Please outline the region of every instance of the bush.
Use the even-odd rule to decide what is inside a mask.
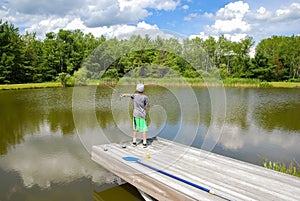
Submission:
[[[66,87],[67,85],[67,83],[71,76],[67,73],[63,72],[61,73],[59,73],[57,79],[59,81],[60,81],[62,87]]]
[[[300,78],[292,78],[287,81],[291,82],[300,82]]]
[[[268,82],[261,82],[259,85],[260,88],[272,88],[273,87],[272,84],[271,84]]]
[[[88,71],[85,67],[84,67],[80,69],[74,73],[73,80],[73,85],[83,86],[87,85],[87,80],[90,76],[89,72]]]

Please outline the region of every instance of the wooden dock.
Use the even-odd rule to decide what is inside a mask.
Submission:
[[[222,200],[259,200],[263,201],[268,200],[275,200],[300,201],[300,179],[295,177],[254,165],[191,147],[160,138],[158,138],[149,142],[149,147],[143,148],[141,144],[133,148],[129,143],[125,144],[114,143],[105,145],[93,146],[92,151],[92,159],[103,167],[110,171],[124,180],[158,200]],[[140,160],[137,162],[131,162],[123,159],[125,157],[134,157]],[[206,192],[205,189],[212,190],[215,194]],[[203,187],[204,189],[198,188],[198,186]],[[188,180],[188,183],[183,182]],[[150,155],[150,158],[146,157]]]

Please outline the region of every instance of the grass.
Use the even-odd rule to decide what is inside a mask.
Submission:
[[[214,87],[212,86],[218,87],[223,85],[224,87],[253,88],[300,88],[300,82],[262,82],[256,79],[248,79],[232,78],[226,79],[222,81],[220,80],[209,80],[206,82],[200,78],[185,78],[187,79],[170,78],[127,78],[126,77],[119,80],[104,79],[98,80],[89,80],[86,85],[113,85],[117,84],[122,85],[134,85],[138,83],[143,83],[149,85],[154,85],[156,84],[168,86],[184,86],[189,85],[203,87],[209,86]],[[0,85],[0,90],[10,90],[27,89],[46,88],[50,88],[61,87],[61,82],[47,82],[45,83],[39,83],[17,84],[10,84]]]
[[[204,87],[209,86],[214,86],[218,87],[223,85],[224,87],[257,88],[296,88],[300,87],[300,82],[261,82],[260,80],[256,79],[234,78],[230,78],[222,80],[215,80],[217,79],[209,80],[209,79],[205,82],[203,79],[199,78],[160,78],[126,78],[126,77],[119,80],[119,81],[115,80],[101,79],[97,84],[110,84],[115,85],[113,84],[126,85],[133,85],[138,83],[142,83],[150,85],[155,84],[166,85],[183,86],[188,85]],[[95,83],[95,81],[92,82]]]
[[[299,165],[296,161],[294,165],[294,163],[293,161],[289,164],[288,165],[284,163],[280,162],[269,161],[265,160],[263,163],[263,166],[266,168],[270,169],[284,173],[299,177],[300,177],[300,172]]]
[[[231,87],[246,87],[259,88],[260,86],[260,82],[261,84],[260,80],[256,79],[252,79],[238,78],[228,78],[223,81],[224,85],[224,86]]]
[[[270,83],[273,87],[280,88],[300,88],[300,83],[298,82],[270,82]]]
[[[0,85],[0,90],[12,90],[29,89],[46,88],[50,88],[61,87],[61,83],[59,82],[47,82],[45,83],[35,83],[19,84],[10,84]]]

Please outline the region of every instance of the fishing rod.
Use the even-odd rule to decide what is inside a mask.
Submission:
[[[114,91],[119,95],[119,99],[121,102],[121,100],[123,96],[121,92],[120,92],[116,89],[105,83],[104,85],[110,88]]]
[[[184,179],[177,176],[171,174],[162,170],[161,170],[149,165],[142,162],[141,162],[139,158],[129,156],[127,157],[123,157],[123,160],[133,162],[135,162],[143,166],[160,173],[164,175],[177,180],[184,183],[189,185],[206,192],[211,194],[212,195],[216,196],[228,201],[232,201],[232,200],[228,198],[223,196],[216,193],[212,190],[199,185]]]

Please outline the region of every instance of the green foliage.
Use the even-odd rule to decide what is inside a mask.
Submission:
[[[2,23],[0,20],[0,57],[1,55],[0,64],[0,84],[13,83],[18,83],[27,82],[26,77],[23,75],[26,74],[24,62],[24,58],[25,56],[23,46],[23,42],[18,32],[18,28],[16,28],[12,25],[7,23],[8,22]]]
[[[281,162],[277,162],[264,160],[263,165],[266,168],[281,172],[295,176],[300,177],[300,175],[299,166],[297,162],[294,162],[297,164],[294,164],[293,160],[291,163],[287,165],[287,164]]]
[[[15,90],[26,89],[30,89],[47,88],[56,88],[61,87],[61,84],[57,82],[46,82],[42,83],[35,83],[19,84],[12,84],[6,85],[8,84],[0,85],[0,90]]]
[[[96,38],[91,34],[85,34],[79,30],[61,30],[57,33],[47,33],[44,40],[37,39],[35,33],[27,33],[21,36],[12,24],[0,21],[0,84],[43,82],[54,81],[58,78],[63,86],[78,84],[85,85],[90,80],[109,79],[118,80],[126,77],[152,79],[187,78],[191,80],[212,80],[216,81],[242,78],[248,82],[252,80],[262,80],[261,87],[272,87],[266,82],[275,81],[284,81],[299,82],[300,76],[300,36],[285,37],[281,36],[274,36],[261,41],[257,46],[254,58],[250,58],[249,53],[254,44],[253,38],[247,37],[239,42],[231,42],[222,35],[218,39],[211,37],[205,40],[199,38],[180,40],[173,38],[166,39],[158,37],[152,40],[147,34],[144,38],[140,36],[134,36],[126,40],[108,39],[104,37]]]
[[[68,73],[62,72],[58,74],[58,76],[57,80],[60,81],[62,87],[66,87],[67,86],[67,82],[69,81],[71,77]]]
[[[254,62],[255,62],[257,68],[254,70],[256,74],[253,76],[256,76],[263,80],[268,81],[281,81],[290,79],[295,78],[299,78],[300,68],[300,37],[298,36],[284,37],[286,36],[273,36],[273,37],[265,39],[260,42],[256,48],[256,53]]]
[[[287,81],[291,82],[300,82],[300,78],[292,78]]]
[[[103,38],[97,39],[90,34],[85,35],[79,30],[72,31],[60,30],[57,34],[52,32],[46,34],[46,38],[42,41],[38,40],[35,33],[27,33],[22,36],[18,33],[18,29],[6,22],[4,23],[0,22],[0,84],[13,83],[43,82],[56,80],[60,73],[67,73],[71,75],[80,68],[83,60],[85,58],[103,41]]]
[[[73,85],[83,86],[87,85],[87,80],[91,78],[89,71],[84,67],[81,68],[77,71],[75,72],[73,78],[72,76],[73,81]]]
[[[233,84],[260,84],[260,80],[256,79],[249,79],[241,78],[243,79],[239,78],[228,78],[224,80],[223,83],[226,84],[230,84],[228,85]]]
[[[261,82],[259,85],[260,88],[272,88],[273,87],[272,84],[271,84],[268,82]]]

